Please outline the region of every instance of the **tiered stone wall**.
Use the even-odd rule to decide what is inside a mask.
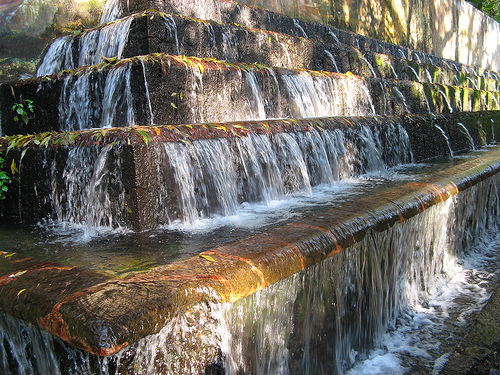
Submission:
[[[448,0],[425,1],[415,0],[342,0],[338,1],[326,0],[240,0],[244,4],[260,7],[301,18],[324,23],[360,34],[418,50],[438,56],[487,69],[498,70],[500,66],[500,48],[498,42],[500,38],[500,24],[463,0],[452,1]]]

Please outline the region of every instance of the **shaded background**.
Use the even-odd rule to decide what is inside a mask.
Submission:
[[[98,24],[99,12],[105,0],[0,0],[0,82],[31,76],[35,73],[39,57],[46,45],[59,36],[81,31],[85,28],[93,27]]]

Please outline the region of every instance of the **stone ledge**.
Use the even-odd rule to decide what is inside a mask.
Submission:
[[[163,196],[162,187],[169,183],[170,189],[178,186],[172,179],[172,171],[166,170],[158,172],[159,165],[169,164],[157,161],[159,156],[167,157],[161,152],[161,144],[167,142],[180,142],[189,143],[211,138],[231,138],[236,139],[254,134],[268,134],[288,132],[324,131],[338,129],[349,131],[365,127],[376,128],[383,142],[387,141],[392,128],[403,127],[407,132],[415,162],[449,156],[450,150],[456,153],[471,150],[471,140],[476,148],[498,141],[500,133],[500,110],[471,113],[457,113],[435,116],[427,115],[347,117],[315,118],[298,120],[284,119],[257,121],[184,125],[141,126],[41,134],[0,138],[0,152],[10,149],[6,156],[6,165],[16,164],[21,174],[12,175],[13,184],[8,198],[0,203],[0,216],[5,218],[19,216],[22,221],[30,223],[55,215],[51,199],[56,188],[61,197],[66,193],[61,174],[68,160],[70,150],[81,147],[97,155],[109,147],[121,166],[117,178],[123,186],[122,190],[110,193],[110,202],[120,202],[122,191],[125,195],[125,203],[115,203],[113,215],[119,220],[119,225],[136,231],[152,229],[165,223],[165,218],[151,212],[149,207],[156,206],[158,201],[166,200],[175,205],[174,199]],[[447,134],[449,145],[443,135],[436,126]],[[467,131],[472,140],[466,138],[463,128]],[[389,148],[383,148],[384,160]],[[360,141],[355,138],[349,140],[355,144]],[[30,176],[29,180],[19,176]],[[25,204],[19,206],[21,199]]]
[[[233,302],[329,257],[361,240],[370,228],[380,231],[408,219],[483,180],[500,172],[500,149],[495,147],[475,158],[462,161],[447,169],[397,188],[391,188],[326,211],[314,217],[308,217],[253,237],[243,239],[180,261],[120,280],[72,267],[64,267],[51,263],[4,253],[0,254],[0,304],[4,312],[39,326],[77,347],[98,355],[108,355],[136,342],[145,336],[158,332],[177,312],[186,310],[198,302]]]

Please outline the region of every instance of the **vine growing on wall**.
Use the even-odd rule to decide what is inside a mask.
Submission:
[[[6,198],[6,194],[8,190],[8,186],[11,182],[11,180],[4,169],[4,166],[5,160],[0,153],[0,200],[2,200]]]
[[[17,103],[12,106],[12,110],[14,113],[14,121],[17,122],[21,120],[27,125],[30,119],[34,118],[35,108],[34,103],[32,100],[26,99],[20,103]]]

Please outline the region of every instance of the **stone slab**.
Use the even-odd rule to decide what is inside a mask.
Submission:
[[[45,218],[53,218],[56,213],[51,197],[56,196],[62,199],[67,195],[64,174],[70,152],[81,147],[94,156],[89,163],[95,163],[98,154],[109,147],[120,168],[116,168],[115,180],[110,186],[121,183],[121,189],[107,189],[113,212],[114,223],[101,223],[114,227],[123,227],[138,231],[157,228],[175,217],[166,218],[164,212],[157,212],[149,207],[158,207],[158,203],[167,199],[172,207],[176,207],[174,191],[163,194],[163,187],[167,185],[172,189],[178,185],[173,181],[166,183],[163,178],[172,179],[173,172],[165,169],[169,164],[160,149],[164,142],[190,143],[205,139],[220,138],[236,139],[254,134],[270,134],[284,132],[304,132],[351,128],[355,129],[365,126],[378,128],[382,141],[391,142],[385,135],[391,127],[400,125],[407,131],[414,160],[418,162],[439,157],[449,157],[451,151],[458,153],[471,150],[473,141],[475,148],[496,142],[500,133],[500,111],[489,112],[457,113],[437,116],[425,115],[358,117],[315,118],[299,120],[285,119],[277,120],[198,124],[173,126],[169,125],[87,130],[0,138],[0,151],[9,150],[5,158],[7,166],[15,165],[18,170],[17,174],[8,173],[13,181],[7,200],[0,201],[0,214],[4,221],[15,218],[26,223],[33,223]],[[391,148],[383,145],[382,149],[388,152]],[[61,201],[61,208],[66,205]],[[446,139],[441,131],[445,131]]]
[[[382,230],[408,219],[489,177],[496,175],[500,170],[500,151],[496,146],[472,159],[465,159],[446,169],[395,188],[391,188],[326,211],[317,216],[304,218],[290,224],[207,251],[193,257],[121,279],[106,277],[97,273],[29,258],[20,258],[17,254],[3,252],[0,256],[0,304],[2,311],[37,325],[77,347],[98,355],[108,355],[136,342],[146,336],[157,332],[177,313],[188,309],[198,302],[233,302],[336,254],[362,239],[368,229]]]
[[[498,92],[476,90],[460,87],[443,86],[429,83],[405,82],[376,79],[365,80],[351,74],[271,68],[257,64],[250,65],[239,63],[232,64],[214,59],[156,54],[104,63],[95,66],[0,86],[0,108],[2,132],[7,135],[40,133],[46,131],[75,130],[115,126],[146,125],[169,125],[229,121],[241,121],[258,118],[293,118],[322,116],[367,114],[374,110],[376,114],[399,115],[410,113],[441,113],[488,110],[499,97]],[[305,115],[302,102],[292,96],[310,95],[311,85],[315,88],[325,85],[329,88],[320,92],[328,96],[317,102],[322,114]],[[16,103],[22,103],[27,99],[32,100],[36,108],[27,124],[15,120],[12,108]],[[293,89],[287,89],[292,84]]]

